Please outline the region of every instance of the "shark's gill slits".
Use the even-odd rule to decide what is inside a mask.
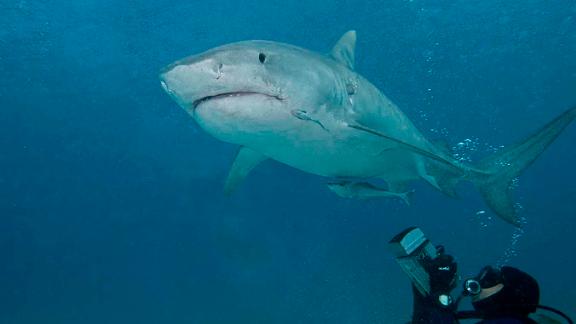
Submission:
[[[279,96],[267,94],[258,92],[248,91],[238,91],[236,92],[228,92],[215,95],[207,96],[201,98],[193,102],[193,108],[197,107],[202,103],[211,100],[226,98],[234,97],[255,96],[263,96],[275,99],[280,101],[284,99]]]

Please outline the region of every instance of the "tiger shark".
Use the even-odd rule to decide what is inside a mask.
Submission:
[[[421,179],[451,197],[456,197],[455,186],[461,181],[470,181],[477,187],[490,209],[501,218],[517,227],[521,225],[511,194],[511,182],[545,150],[576,117],[576,107],[568,110],[523,141],[507,147],[475,164],[465,164],[455,159],[446,147],[427,139],[401,110],[379,90],[354,70],[356,35],[354,30],[343,35],[328,54],[322,54],[291,45],[269,41],[246,41],[225,45],[177,61],[160,70],[161,86],[180,106],[188,112],[203,130],[220,140],[240,146],[225,183],[225,192],[231,193],[260,162],[271,159],[312,174],[330,178],[330,188],[341,195],[358,198],[364,196],[402,197],[411,192],[408,188],[409,182]],[[365,184],[371,180],[385,182],[386,188],[382,189]],[[363,181],[360,186],[349,185],[354,180]]]

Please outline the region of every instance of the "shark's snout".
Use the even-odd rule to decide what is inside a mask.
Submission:
[[[164,80],[161,79],[160,81],[161,85],[165,92],[166,91],[169,95],[171,92],[171,91],[166,84]]]
[[[182,100],[174,90],[165,79],[163,74],[161,74],[160,77],[160,83],[163,90],[174,100],[180,104],[182,103]]]

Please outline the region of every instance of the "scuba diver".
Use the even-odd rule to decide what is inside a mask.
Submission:
[[[499,268],[488,266],[482,269],[478,275],[463,282],[463,291],[456,300],[452,299],[451,292],[456,288],[458,280],[457,269],[457,263],[451,255],[446,254],[442,246],[434,247],[418,227],[411,227],[394,237],[390,242],[390,247],[396,255],[396,261],[412,281],[414,305],[411,324],[446,324],[459,323],[459,319],[480,319],[482,324],[534,324],[539,323],[528,316],[538,309],[542,309],[553,312],[562,317],[569,323],[574,323],[566,314],[551,307],[539,305],[540,291],[538,283],[534,278],[525,272],[513,267],[505,266]],[[475,311],[457,311],[458,305],[462,297],[470,297]],[[541,316],[548,323],[560,323],[545,316]]]

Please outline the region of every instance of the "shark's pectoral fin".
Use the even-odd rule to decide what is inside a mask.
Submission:
[[[224,189],[225,194],[231,194],[250,172],[254,168],[261,162],[268,158],[258,152],[246,147],[241,147],[237,154],[227,177]]]
[[[355,54],[354,56],[356,41],[356,31],[352,30],[345,33],[339,40],[333,48],[331,52],[331,56],[337,61],[346,66],[352,70],[354,69],[355,59]]]

